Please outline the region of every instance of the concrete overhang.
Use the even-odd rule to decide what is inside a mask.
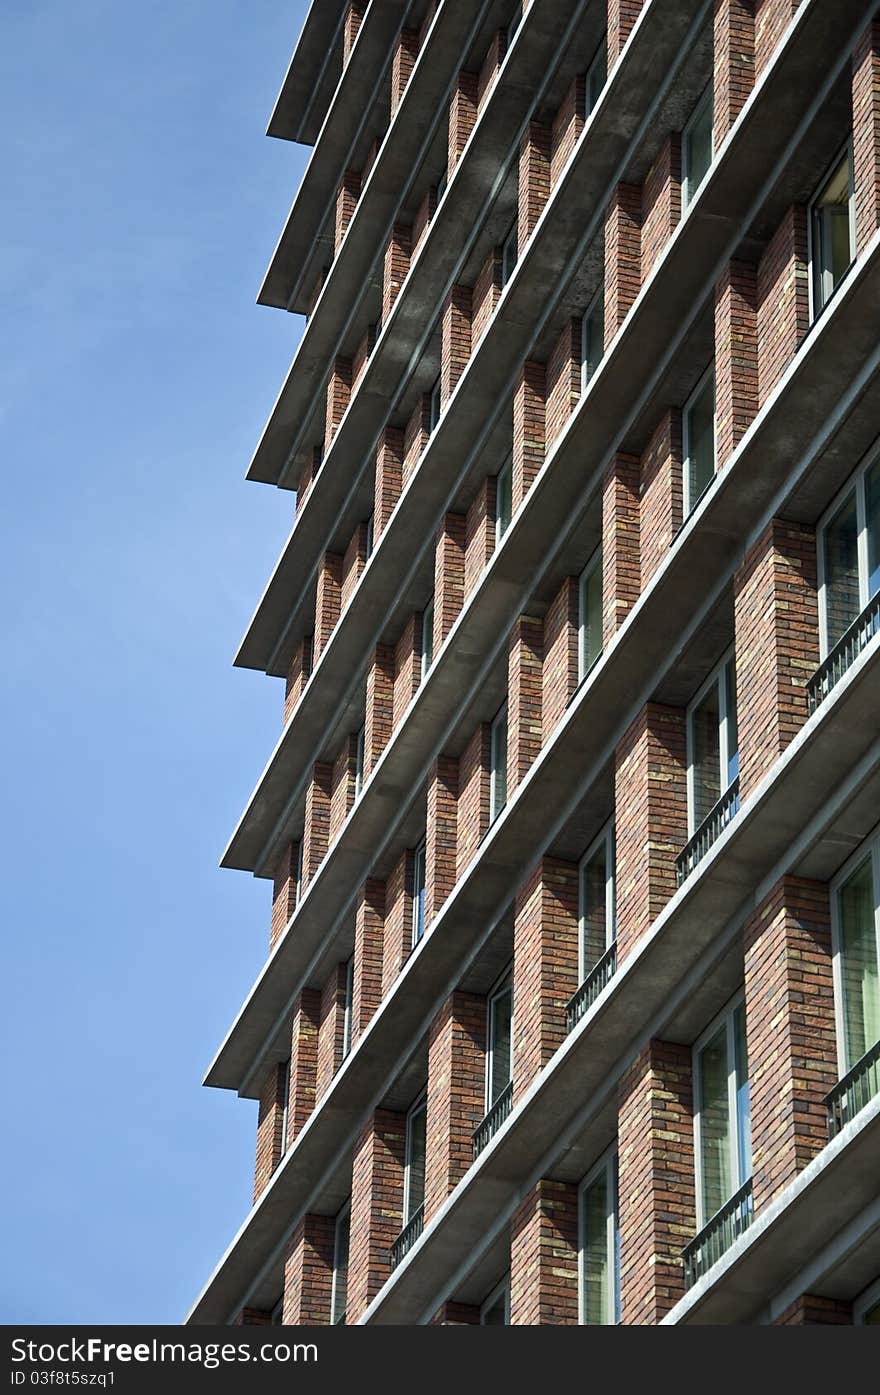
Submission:
[[[518,1104],[512,1116],[471,1169],[369,1309],[368,1321],[419,1322],[474,1245],[474,1236],[484,1234],[505,1209],[515,1204],[525,1180],[565,1143],[565,1133],[619,1071],[651,1022],[671,1010],[680,986],[731,920],[741,921],[764,894],[763,880],[776,874],[789,849],[812,819],[814,842],[839,814],[838,804],[848,803],[880,774],[880,745],[872,715],[875,711],[880,637],[876,638],[783,755],[693,875],[670,902],[595,1003]],[[365,1108],[379,1103],[387,1091],[390,1076],[424,1034],[435,1013],[476,952],[474,925],[485,924],[478,885],[485,870],[479,857],[458,886],[363,1033],[218,1266],[187,1320],[194,1323],[225,1323],[266,1268],[280,1261],[283,1244],[301,1214],[314,1205],[327,1177],[351,1151]],[[494,869],[511,870],[525,854],[522,834],[513,840],[499,823],[485,840]],[[577,744],[591,720],[591,703],[583,691],[573,707],[574,722],[566,747]],[[533,807],[534,770],[514,800]]]
[[[341,68],[341,27],[347,0],[312,0],[267,127],[267,135],[312,145],[316,140],[331,100]]]
[[[795,487],[795,462],[801,461],[800,478],[838,436],[851,410],[880,370],[880,354],[874,341],[880,298],[880,238],[878,234],[722,472],[671,548],[669,554],[584,685],[524,783],[498,821],[469,872],[476,884],[469,914],[485,916],[502,900],[517,874],[547,845],[549,815],[571,804],[584,783],[584,771],[603,764],[631,718],[685,648],[695,593],[709,600],[727,584],[753,536]],[[266,1051],[332,931],[405,812],[405,794],[420,785],[455,719],[462,696],[492,661],[525,594],[521,577],[538,578],[578,509],[578,495],[598,490],[605,453],[584,457],[585,443],[575,416],[544,465],[481,583],[465,605],[430,671],[275,948],[207,1073],[206,1084],[253,1094],[254,1061],[267,1065]],[[581,727],[575,721],[588,697],[590,717]],[[500,866],[494,865],[499,839],[509,850]],[[580,764],[571,763],[571,749],[579,750]]]
[[[307,272],[313,264],[316,245],[328,218],[332,219],[336,191],[344,171],[351,166],[353,150],[373,116],[387,72],[393,43],[401,23],[403,6],[400,0],[372,0],[361,24],[349,61],[343,68],[317,142],[307,166],[259,294],[257,303],[305,314],[312,288]],[[333,258],[333,229],[329,233],[326,261]]]
[[[754,1320],[793,1276],[808,1268],[817,1253],[877,1202],[880,1171],[880,1097],[875,1097],[816,1157],[778,1197],[757,1215],[749,1229],[663,1319],[663,1325],[744,1324]]]

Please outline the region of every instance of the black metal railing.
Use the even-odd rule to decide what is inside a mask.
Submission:
[[[740,808],[739,778],[737,777],[713,807],[676,859],[677,884],[679,888],[693,872],[717,840],[722,832],[738,813]]]
[[[616,971],[616,944],[612,943],[590,972],[587,977],[567,1004],[567,1031],[571,1032],[610,981]]]
[[[879,591],[845,632],[809,681],[807,689],[809,713],[813,714],[829,695],[871,640],[880,630],[880,593]]]
[[[880,1093],[880,1041],[878,1041],[838,1083],[826,1098],[828,1118],[828,1135],[831,1140],[875,1097]]]
[[[475,1160],[511,1113],[513,1098],[513,1083],[511,1079],[507,1084],[478,1127],[473,1133],[473,1155]]]
[[[422,1234],[424,1223],[424,1204],[417,1210],[400,1233],[390,1248],[389,1254],[391,1270],[395,1269],[409,1252]]]
[[[748,1229],[753,1218],[752,1182],[750,1178],[710,1220],[682,1252],[685,1286],[689,1288],[718,1261],[740,1235]]]

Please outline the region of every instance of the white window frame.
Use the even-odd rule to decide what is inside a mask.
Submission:
[[[501,290],[505,288],[511,279],[518,264],[520,253],[518,242],[519,231],[518,224],[518,218],[515,218],[501,245]],[[511,262],[511,249],[515,244],[516,250]]]
[[[599,848],[604,845],[606,862],[605,902],[606,924],[606,952],[616,941],[615,822],[612,817],[604,826],[585,851],[578,864],[578,934],[579,982],[583,984],[587,972],[584,953],[585,923],[585,905],[583,889],[583,878],[585,869]]]
[[[584,1194],[604,1172],[606,1178],[608,1204],[606,1215],[606,1246],[610,1261],[612,1280],[610,1287],[608,1308],[605,1315],[604,1325],[616,1325],[620,1319],[620,1281],[617,1237],[619,1204],[617,1147],[616,1142],[604,1152],[580,1183],[578,1190],[578,1325],[586,1325],[585,1310],[586,1291],[585,1278],[585,1251],[586,1231],[584,1201]]]
[[[827,626],[827,607],[824,540],[827,528],[848,496],[855,491],[856,501],[858,585],[860,613],[866,608],[872,598],[869,592],[869,571],[866,484],[867,475],[880,458],[880,449],[875,444],[851,474],[821,518],[816,531],[817,551],[820,644],[821,658],[825,659],[830,651]]]
[[[513,1079],[513,1030],[514,1012],[513,989],[513,966],[509,964],[498,978],[487,996],[486,1019],[486,1051],[484,1089],[484,1110],[486,1114],[492,1107],[491,1088],[494,1054],[494,1005],[497,1000],[509,992],[511,1000],[510,1057],[509,1081]]]
[[[586,615],[587,611],[586,600],[589,583],[597,573],[601,574],[603,558],[601,542],[594,551],[580,575],[578,583],[578,682],[582,682],[602,656],[604,649],[604,636],[597,653],[588,669],[586,650],[586,636],[587,632]]]
[[[503,1295],[504,1302],[505,1325],[510,1325],[510,1275],[505,1275],[486,1298],[480,1306],[480,1325],[485,1325],[484,1317]]]
[[[513,518],[512,471],[512,452],[503,464],[496,477],[495,502],[495,547],[498,547],[509,528]],[[498,501],[501,495],[501,480],[506,480],[510,503],[510,516],[502,527],[502,516]]]
[[[728,1058],[728,1108],[731,1127],[729,1137],[731,1178],[739,1177],[739,1121],[736,1093],[736,1061],[734,1020],[737,1011],[745,1002],[744,988],[735,993],[700,1036],[692,1048],[693,1100],[693,1129],[697,1228],[698,1233],[713,1217],[704,1213],[703,1196],[703,1176],[701,1142],[701,1112],[698,1104],[701,1093],[700,1055],[703,1049],[718,1032],[720,1027],[725,1026]],[[744,1178],[734,1184],[732,1197],[750,1178]],[[751,1065],[749,1065],[749,1081],[751,1085]]]
[[[365,723],[363,723],[356,734],[356,739],[354,797],[356,801],[362,793],[364,779],[365,741]]]
[[[494,716],[490,725],[490,788],[489,792],[490,826],[499,817],[507,803],[507,747],[510,733],[506,729],[508,714],[508,704],[506,699]],[[498,805],[499,785],[498,735],[502,722],[505,724],[506,736],[504,750],[504,784],[505,796],[504,803]]]
[[[403,1220],[404,1228],[412,1220],[414,1212],[410,1208],[410,1200],[412,1156],[412,1121],[419,1112],[424,1111],[427,1119],[427,1093],[425,1089],[416,1099],[407,1112],[405,1127],[404,1197],[403,1204]]]
[[[835,294],[838,287],[832,287],[827,292],[823,289],[821,304],[817,303],[817,282],[820,274],[824,276],[825,270],[819,267],[816,260],[817,253],[814,234],[814,212],[821,196],[833,174],[845,158],[849,155],[849,198],[848,202],[850,245],[850,269],[856,259],[855,172],[853,138],[850,134],[826,169],[807,208],[808,282],[809,308],[809,319],[811,324],[822,314]],[[845,279],[847,272],[841,280]]]
[[[442,414],[442,399],[441,376],[438,375],[429,392],[429,436],[433,435],[437,428]]]
[[[604,357],[604,302],[605,286],[603,280],[585,309],[582,317],[581,348],[581,393],[583,394],[595,375]],[[601,304],[603,308],[603,342],[593,374],[589,374],[589,340],[588,327],[597,307]]]
[[[718,472],[717,447],[717,396],[715,380],[715,367],[713,362],[708,367],[687,400],[682,410],[682,475],[683,497],[683,517],[686,521],[693,510],[711,487],[711,480],[698,497],[692,500],[690,496],[690,469],[691,449],[689,419],[692,408],[710,381],[712,385],[713,411],[713,474],[716,479]]]
[[[350,1253],[350,1229],[351,1203],[349,1199],[337,1214],[334,1220],[333,1264],[331,1282],[331,1323],[336,1324],[341,1316],[337,1309],[338,1298],[337,1287],[340,1264],[339,1241],[339,1232],[341,1223],[347,1218],[349,1222],[349,1253],[346,1257],[346,1272],[348,1272]],[[347,1292],[346,1295],[346,1308],[347,1312]]]
[[[689,837],[695,833],[698,826],[695,821],[695,787],[694,748],[692,722],[693,714],[714,684],[719,688],[719,773],[723,782],[730,758],[729,739],[729,717],[727,696],[726,670],[728,663],[735,658],[735,646],[731,645],[713,669],[686,708],[687,805]],[[719,800],[723,797],[730,785],[726,784],[720,789]]]
[[[585,74],[584,104],[584,121],[587,122],[595,109],[607,84],[608,77],[607,50],[607,31],[603,36],[589,64]],[[596,93],[595,97],[591,102],[591,90],[595,76],[604,64],[605,73],[604,79],[601,86]]]
[[[419,944],[425,933],[424,898],[426,886],[426,841],[423,837],[413,850],[413,880],[412,903],[411,948],[415,948]],[[421,869],[422,901],[420,911],[419,890],[419,869]]]
[[[713,84],[710,80],[697,102],[682,132],[681,143],[682,176],[681,185],[682,213],[690,206],[712,167],[715,152],[714,141],[714,95]],[[691,187],[690,161],[688,157],[690,138],[695,127],[703,115],[707,104],[713,111],[710,163],[705,174],[698,185]]]
[[[871,863],[875,903],[874,910],[876,953],[880,964],[880,824],[878,824],[847,860],[831,880],[829,887],[831,909],[832,965],[838,1078],[842,1079],[849,1069],[845,1054],[845,1024],[843,1014],[842,963],[838,894],[842,886],[857,867],[869,859]]]
[[[354,954],[352,953],[345,966],[345,980],[343,1018],[343,1033],[342,1056],[343,1061],[350,1054],[352,1043],[353,1002],[354,974]]]
[[[433,647],[433,635],[435,608],[435,597],[433,593],[427,601],[421,615],[421,642],[420,646],[421,668],[420,683],[424,681],[433,663],[434,656]]]

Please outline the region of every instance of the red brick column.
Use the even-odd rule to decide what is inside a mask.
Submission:
[[[441,338],[441,401],[445,404],[452,395],[459,380],[467,365],[471,351],[472,290],[468,286],[455,285],[450,292],[443,307]]]
[[[353,1161],[347,1311],[347,1324],[355,1325],[390,1274],[389,1249],[402,1228],[405,1154],[405,1115],[379,1108],[367,1123],[356,1144]]]
[[[359,892],[356,911],[351,1022],[351,1040],[353,1045],[380,1005],[382,992],[385,904],[386,887],[384,881],[370,877],[363,884]]]
[[[298,843],[291,843],[286,848],[276,868],[273,879],[273,894],[270,933],[270,950],[274,947],[286,928],[296,908],[297,895]]]
[[[341,1064],[344,1041],[344,1021],[347,971],[345,964],[337,964],[326,979],[321,991],[316,1077],[316,1105],[323,1098]]]
[[[408,619],[395,648],[393,704],[393,729],[397,728],[412,698],[418,689],[421,681],[421,633],[422,621],[420,613],[413,613]]]
[[[466,519],[464,515],[451,513],[446,515],[438,532],[435,549],[433,645],[433,653],[436,655],[455,623],[464,601]]]
[[[608,64],[609,70],[617,60],[628,38],[643,7],[644,0],[608,0],[607,38]]]
[[[555,186],[582,133],[584,125],[584,112],[586,104],[585,74],[578,74],[571,82],[562,101],[553,118],[551,138],[550,182],[551,188]]]
[[[641,283],[641,215],[642,191],[639,185],[619,184],[606,210],[605,225],[604,334],[607,348],[638,296]]]
[[[411,227],[395,223],[386,248],[383,267],[383,298],[382,307],[383,323],[387,320],[402,285],[408,275],[413,247],[413,231]]]
[[[681,135],[675,131],[667,136],[645,180],[642,190],[641,254],[640,280],[645,281],[681,219]]]
[[[333,766],[329,830],[329,842],[334,842],[354,802],[358,743],[357,736],[353,734],[346,738],[336,757]]]
[[[338,357],[334,362],[328,382],[326,402],[325,449],[329,449],[330,444],[349,404],[352,386],[352,363],[350,359]]]
[[[510,1325],[578,1325],[578,1202],[577,1185],[542,1178],[521,1202],[511,1221]]]
[[[793,206],[786,213],[760,260],[757,277],[759,397],[760,405],[766,401],[796,353],[809,326],[809,307],[807,249],[807,215],[803,206]]]
[[[542,857],[518,888],[515,900],[514,941],[514,1026],[513,1061],[514,1101],[519,1100],[567,1035],[566,1005],[578,987],[578,865],[551,856]]]
[[[492,247],[476,279],[472,293],[472,315],[471,338],[472,346],[476,345],[489,322],[500,298],[502,290],[502,259],[499,247]]]
[[[383,949],[382,997],[387,996],[396,978],[401,971],[411,951],[412,942],[413,890],[413,850],[405,850],[397,860],[386,881],[385,919]]]
[[[758,412],[757,276],[755,266],[739,261],[731,261],[715,286],[715,372],[717,465],[720,470],[733,454]]]
[[[255,1203],[268,1184],[280,1160],[281,1150],[286,1073],[283,1065],[271,1067],[265,1078],[260,1092],[258,1118],[254,1188]]]
[[[579,618],[578,579],[573,576],[564,579],[545,616],[543,630],[542,713],[542,744],[546,744],[564,714],[578,683],[578,628]]]
[[[361,190],[361,172],[348,169],[344,173],[336,194],[334,236],[334,250],[337,254],[355,211]]]
[[[321,994],[317,989],[302,989],[298,996],[293,1014],[291,1030],[291,1048],[288,1105],[288,1147],[302,1130],[315,1109],[317,1078],[318,1044],[321,1009]]]
[[[755,35],[754,0],[714,0],[713,33],[713,120],[715,149],[719,148],[738,117],[752,90],[755,79]]]
[[[236,1327],[245,1326],[271,1326],[271,1312],[250,1307],[242,1309],[231,1325]]]
[[[510,797],[540,753],[542,741],[543,631],[543,621],[523,614],[515,621],[510,637],[508,655],[508,729],[507,752],[507,792]]]
[[[324,554],[319,565],[316,588],[315,613],[315,625],[313,645],[313,662],[317,663],[339,619],[341,611],[341,596],[343,565],[344,561],[342,556],[329,552]]]
[[[458,759],[450,756],[440,756],[434,763],[428,785],[426,829],[425,928],[429,925],[439,912],[455,885],[457,864]]]
[[[403,432],[399,428],[385,427],[376,454],[374,500],[374,540],[377,541],[387,525],[401,492],[404,448]]]
[[[837,1080],[837,1067],[829,896],[826,884],[787,876],[777,884],[745,926],[744,939],[746,1012],[750,1086],[754,1205],[757,1211],[782,1191],[827,1143],[827,1118],[824,1099]]]
[[[314,640],[314,633],[306,636],[297,644],[288,669],[285,692],[284,725],[288,722],[310,677],[312,667]]]
[[[754,545],[734,578],[734,587],[741,798],[746,799],[808,718],[806,684],[819,662],[818,619],[815,534],[811,528],[775,518]]]
[[[640,592],[640,462],[638,457],[617,453],[606,470],[603,489],[602,549],[603,631],[603,645],[608,645],[637,600]]]
[[[680,709],[649,702],[639,713],[618,745],[615,755],[616,890],[617,906],[617,955],[619,963],[631,952],[676,890],[675,861],[688,838],[687,815],[685,713]]]
[[[493,35],[479,73],[477,88],[477,94],[478,112],[481,107],[496,77],[507,50],[507,29],[496,30]]]
[[[832,1299],[808,1294],[802,1296],[774,1321],[773,1326],[832,1325],[853,1325],[852,1303],[845,1300]]]
[[[459,791],[457,837],[457,874],[459,878],[474,854],[489,825],[490,781],[490,724],[481,722],[470,739],[459,760]]]
[[[476,122],[478,91],[478,74],[462,71],[458,75],[455,89],[450,103],[448,123],[448,158],[447,173],[450,178]]]
[[[420,35],[418,30],[403,28],[397,42],[392,62],[390,113],[393,119],[409,81],[418,56],[420,45]]]
[[[354,531],[344,554],[340,592],[340,613],[349,602],[367,562],[368,525],[366,521],[361,521]]]
[[[446,1001],[431,1024],[428,1045],[427,1137],[430,1141],[426,1161],[425,1194],[425,1219],[430,1220],[443,1204],[473,1162],[473,1133],[485,1113],[486,998],[457,990]]]
[[[495,541],[496,477],[489,477],[483,481],[467,511],[465,533],[464,596],[465,600],[475,588],[494,551]]]
[[[302,887],[308,886],[326,854],[329,846],[330,814],[333,773],[333,766],[328,762],[316,762],[305,798],[302,869]]]
[[[438,202],[436,186],[430,186],[419,205],[413,222],[412,235],[412,255],[415,256],[418,247],[436,211]]]
[[[430,436],[430,394],[424,394],[418,401],[406,424],[404,432],[404,451],[402,471],[402,480],[403,486],[417,465]]]
[[[800,0],[755,0],[755,69],[756,79],[760,76],[790,21],[800,4]]]
[[[480,1325],[480,1310],[479,1306],[452,1301],[448,1301],[440,1308],[431,1321],[431,1325]]]
[[[546,371],[546,444],[549,448],[564,428],[573,412],[580,397],[581,381],[581,319],[570,319],[565,325],[551,352]]]
[[[641,458],[640,550],[641,554],[641,590],[646,589],[657,569],[665,559],[677,528],[681,525],[683,512],[682,458],[682,428],[681,413],[673,408],[663,413]]]
[[[392,730],[394,706],[395,654],[393,646],[380,643],[376,648],[367,674],[366,685],[364,743],[364,781],[368,778],[390,739]]]
[[[332,1280],[334,1253],[334,1218],[322,1215],[308,1214],[301,1219],[293,1234],[285,1263],[283,1321],[285,1326],[312,1326],[329,1325],[331,1320]]]
[[[853,54],[852,98],[853,110],[853,153],[855,200],[856,245],[857,254],[863,250],[880,225],[880,21],[874,19],[864,32]]]
[[[621,1308],[622,1324],[656,1325],[685,1293],[680,1252],[696,1232],[691,1047],[655,1040],[637,1057],[621,1082],[619,1093],[618,1140]]]
[[[521,140],[519,158],[518,209],[518,246],[521,254],[537,223],[549,197],[550,191],[550,168],[552,131],[550,125],[543,121],[531,120]]]
[[[513,411],[512,496],[512,511],[516,513],[544,461],[546,445],[546,371],[544,365],[528,360],[523,366],[518,384],[514,394]]]
[[[364,15],[366,7],[362,0],[350,0],[345,11],[343,27],[343,65],[347,64],[356,40]]]

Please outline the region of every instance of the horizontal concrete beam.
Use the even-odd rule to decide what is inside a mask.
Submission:
[[[267,135],[310,144],[316,140],[331,100],[334,86],[332,60],[333,52],[347,0],[314,0],[310,6],[268,125]]]
[[[683,633],[692,619],[694,595],[709,596],[729,578],[742,556],[751,531],[762,525],[798,458],[815,456],[848,400],[844,385],[859,379],[866,362],[878,373],[875,327],[880,306],[880,234],[807,340],[791,368],[714,484],[583,688],[590,694],[590,720],[578,737],[579,766],[570,761],[574,704],[537,761],[527,781],[533,804],[525,810],[517,796],[504,812],[472,866],[473,899],[469,914],[485,914],[545,846],[546,815],[565,806],[580,791],[583,770],[606,759],[633,712],[681,650]],[[600,463],[584,457],[583,404],[530,490],[526,505],[515,518],[480,587],[465,606],[402,723],[389,744],[246,1001],[209,1070],[205,1083],[240,1090],[265,1044],[275,1032],[328,933],[348,905],[400,818],[402,792],[415,788],[444,739],[443,727],[454,719],[463,685],[508,631],[510,599],[518,600],[519,577],[539,577],[578,502],[562,485],[575,479],[588,492],[598,486]],[[498,869],[491,853],[503,831],[511,851]],[[592,432],[594,415],[584,420]]]

